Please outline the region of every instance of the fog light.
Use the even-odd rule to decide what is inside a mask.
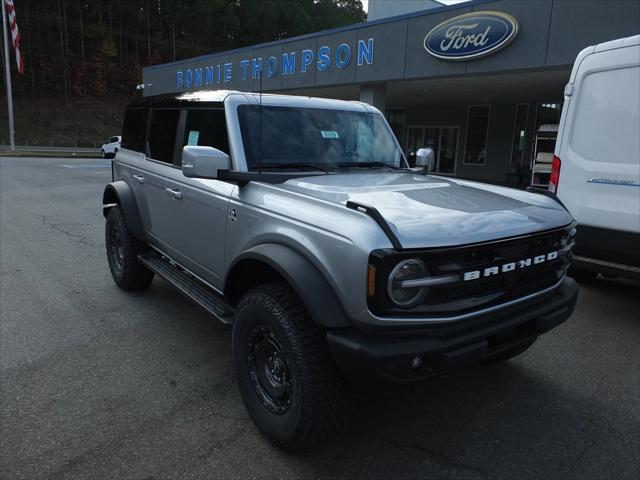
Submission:
[[[412,368],[417,369],[423,366],[423,361],[422,357],[418,356],[417,356],[415,357],[414,357],[411,364]]]

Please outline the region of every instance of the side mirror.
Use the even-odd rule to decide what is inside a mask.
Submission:
[[[435,159],[433,150],[430,148],[420,148],[416,154],[416,166],[423,167],[426,172],[429,172],[433,170],[435,165]]]
[[[230,157],[225,153],[215,148],[204,146],[184,146],[182,153],[182,168],[184,176],[190,178],[194,178],[217,179],[219,170],[226,170],[230,169]]]

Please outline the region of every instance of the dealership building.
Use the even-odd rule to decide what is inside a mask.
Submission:
[[[538,178],[536,171],[545,172],[545,163],[549,162],[560,117],[565,87],[578,52],[588,46],[640,33],[640,2],[635,0],[476,0],[445,7],[434,0],[370,0],[369,22],[146,68],[143,75],[145,96],[214,89],[269,92],[365,101],[383,111],[410,161],[419,147],[431,147],[436,155],[436,169],[440,174],[514,185],[545,183],[544,174]]]

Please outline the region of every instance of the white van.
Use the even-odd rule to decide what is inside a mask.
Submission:
[[[640,34],[589,47],[581,51],[576,59],[570,79],[565,89],[565,100],[553,160],[549,189],[554,192],[579,223],[573,267],[575,277],[580,280],[592,280],[599,272],[609,276],[621,276],[640,278]]]

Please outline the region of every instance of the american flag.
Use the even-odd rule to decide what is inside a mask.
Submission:
[[[20,53],[20,36],[16,20],[15,6],[13,0],[5,0],[7,10],[8,14],[8,19],[10,27],[12,37],[12,41],[19,73],[24,74],[24,61]]]

